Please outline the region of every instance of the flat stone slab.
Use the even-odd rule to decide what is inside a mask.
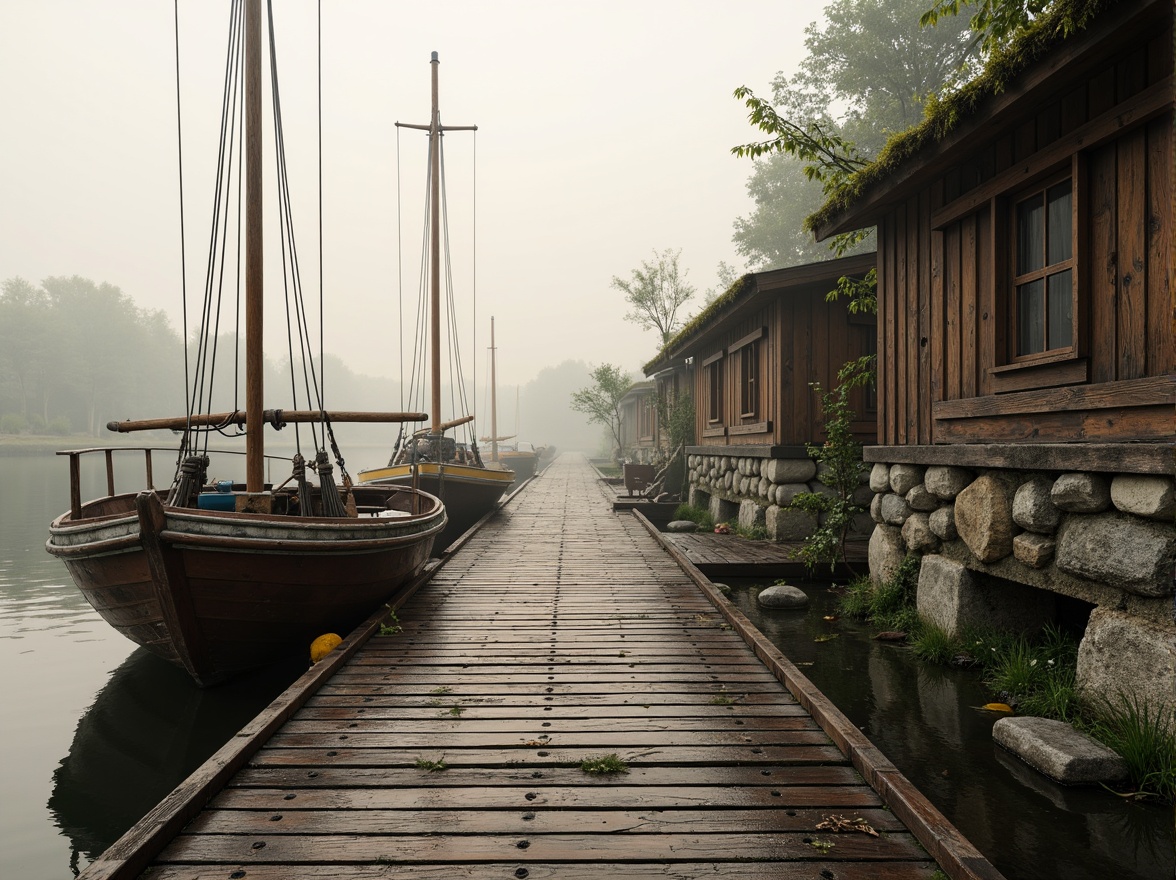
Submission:
[[[695,522],[690,520],[678,520],[669,522],[666,527],[668,531],[675,532],[680,532],[684,533],[697,531],[699,525]]]
[[[808,596],[801,589],[788,585],[775,585],[762,590],[757,597],[758,604],[767,608],[802,608],[807,606],[809,601]]]
[[[1123,758],[1102,744],[1064,722],[1045,718],[1024,716],[1000,718],[994,725],[992,732],[994,741],[1042,773],[1063,784],[1080,784],[1115,783],[1125,781],[1128,777],[1127,765]]]

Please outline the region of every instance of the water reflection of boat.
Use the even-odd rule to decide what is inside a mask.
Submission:
[[[47,806],[56,824],[69,839],[75,869],[80,859],[97,857],[237,732],[306,668],[302,658],[238,678],[216,689],[193,688],[183,670],[162,661],[144,649],[137,650],[116,669],[91,706],[79,719],[70,750],[53,773],[53,786]]]

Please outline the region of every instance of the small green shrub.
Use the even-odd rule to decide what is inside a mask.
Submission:
[[[916,592],[921,556],[910,553],[899,566],[893,577],[880,584],[872,584],[868,578],[858,578],[851,582],[838,606],[842,614],[868,620],[877,627],[884,630],[902,630],[915,638],[922,627],[916,609]]]
[[[441,772],[447,770],[448,766],[445,763],[443,758],[436,761],[432,761],[422,758],[418,758],[415,763],[416,769],[423,770],[429,772]]]

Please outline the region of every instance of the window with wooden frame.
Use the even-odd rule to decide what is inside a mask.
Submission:
[[[653,441],[654,427],[653,402],[652,396],[644,396],[639,403],[639,415],[638,419],[639,431],[639,439],[643,441]]]
[[[1050,179],[1031,190],[1017,194],[1011,201],[1012,267],[1010,307],[1010,363],[1019,363],[1075,353],[1078,334],[1076,214],[1072,177],[1068,174]]]
[[[702,366],[704,370],[706,401],[706,420],[708,425],[712,427],[723,425],[722,360],[725,352],[721,351],[703,361]]]
[[[740,364],[740,418],[745,419],[756,418],[760,412],[760,345],[758,340],[747,343],[739,350]]]

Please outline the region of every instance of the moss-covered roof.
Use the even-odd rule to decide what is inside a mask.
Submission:
[[[922,123],[891,137],[872,163],[854,174],[830,196],[822,207],[806,219],[805,226],[811,231],[827,229],[844,220],[867,193],[915,158],[924,149],[942,141],[977,110],[982,102],[1001,93],[1028,68],[1045,57],[1065,40],[1084,30],[1095,20],[1120,4],[1121,0],[1056,0],[1053,4],[1005,48],[993,52],[980,75],[947,96],[928,100]]]
[[[749,273],[739,278],[669,340],[663,346],[657,355],[643,366],[643,372],[647,375],[656,367],[670,360],[671,354],[677,346],[691,337],[714,318],[718,313],[745,293],[755,289],[754,274]]]

